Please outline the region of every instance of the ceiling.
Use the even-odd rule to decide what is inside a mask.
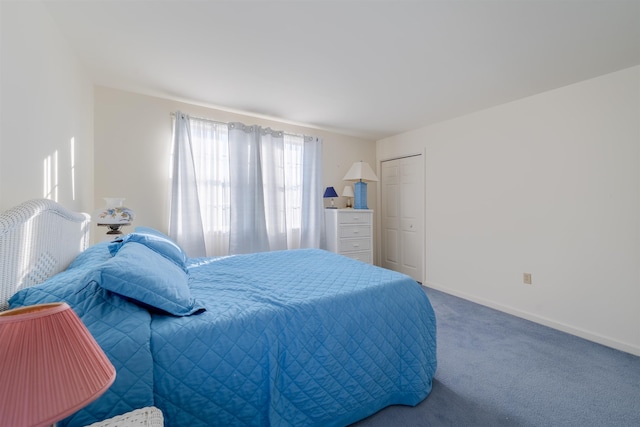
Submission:
[[[368,1],[364,0],[322,1],[138,1],[58,0],[45,3],[53,18],[96,84],[328,130],[374,140],[640,64],[640,0],[478,0]]]

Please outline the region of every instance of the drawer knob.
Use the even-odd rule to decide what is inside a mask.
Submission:
[[[357,244],[353,244],[354,249],[355,248],[357,248],[361,245]]]

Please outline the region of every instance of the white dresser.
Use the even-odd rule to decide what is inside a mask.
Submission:
[[[327,249],[334,252],[368,263],[373,264],[373,210],[355,209],[325,209],[325,218]]]

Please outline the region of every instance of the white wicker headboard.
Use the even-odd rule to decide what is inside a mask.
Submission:
[[[35,199],[23,203],[0,214],[0,311],[8,309],[8,299],[19,290],[42,282],[53,275],[65,269],[76,256],[87,248],[89,241],[90,218],[88,214],[71,212],[52,200],[44,199]]]

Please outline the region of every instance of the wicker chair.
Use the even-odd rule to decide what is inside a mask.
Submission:
[[[155,407],[145,407],[120,415],[111,418],[100,422],[94,423],[86,427],[160,427],[164,426],[164,419],[161,410]]]

